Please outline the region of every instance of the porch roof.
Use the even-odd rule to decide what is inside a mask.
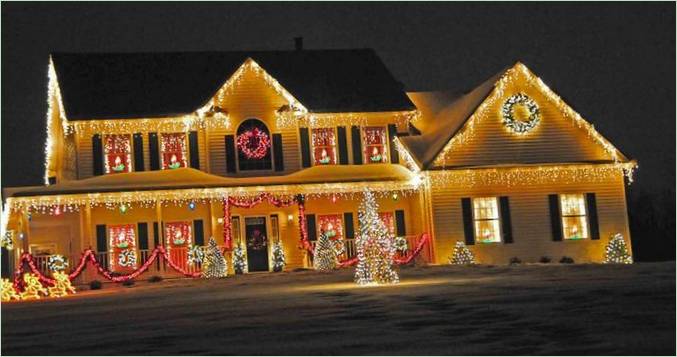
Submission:
[[[288,175],[280,176],[252,177],[223,177],[210,174],[192,168],[124,173],[99,176],[81,180],[66,181],[49,186],[29,187],[24,190],[13,188],[11,192],[5,191],[10,197],[26,197],[71,194],[140,191],[203,188],[213,188],[226,187],[230,188],[260,186],[351,183],[364,182],[408,182],[416,176],[403,166],[390,164],[380,164],[378,165],[352,165],[318,166],[305,169]]]

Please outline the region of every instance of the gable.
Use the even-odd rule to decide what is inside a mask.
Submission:
[[[432,161],[432,167],[455,167],[520,164],[628,161],[623,155],[596,131],[593,127],[565,103],[521,63],[517,63],[498,80],[490,94],[486,97]],[[540,113],[540,120],[534,128],[525,133],[519,134],[511,130],[504,124],[502,111],[507,99],[519,93],[524,94],[535,102]]]

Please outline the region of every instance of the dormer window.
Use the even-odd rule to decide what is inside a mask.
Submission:
[[[182,167],[187,167],[187,156],[186,133],[163,133],[161,136],[161,165],[162,169],[174,169]]]
[[[366,163],[384,163],[388,162],[386,142],[386,131],[385,127],[363,127],[364,135],[364,154]]]
[[[104,140],[105,168],[106,174],[132,172],[131,151],[131,135],[123,135],[115,134],[113,135],[105,135]]]
[[[336,137],[334,128],[316,128],[312,130],[312,139],[313,149],[314,165],[332,165],[336,164]]]

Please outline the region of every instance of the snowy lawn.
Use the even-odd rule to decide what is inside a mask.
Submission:
[[[77,355],[104,354],[246,354],[250,355],[269,354],[321,355],[328,354],[464,354],[626,354],[675,354],[675,262],[637,264],[630,266],[581,265],[545,265],[400,268],[401,285],[360,288],[351,283],[353,269],[327,273],[309,271],[247,275],[212,281],[179,279],[156,283],[140,282],[131,287],[107,284],[99,291],[81,291],[78,295],[60,300],[2,304],[2,355],[72,354]]]

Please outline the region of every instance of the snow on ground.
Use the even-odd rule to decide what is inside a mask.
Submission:
[[[457,267],[449,266],[404,268],[400,270],[402,284],[386,287],[358,287],[352,284],[352,269],[328,273],[306,271],[272,274],[253,274],[220,280],[168,280],[158,283],[139,282],[133,287],[105,284],[103,290],[82,292],[75,296],[59,300],[2,304],[2,355],[72,354],[77,355],[135,354],[242,354],[251,355],[292,354],[296,355],[355,354],[465,355],[524,354],[652,354],[675,355],[675,262],[637,264],[628,266],[586,265],[534,265]]]

